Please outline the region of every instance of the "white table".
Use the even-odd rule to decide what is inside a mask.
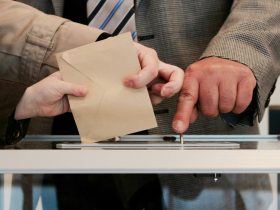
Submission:
[[[59,143],[67,141],[73,142],[79,140],[77,136],[28,136],[18,147],[22,149],[6,148],[0,150],[0,173],[18,173],[22,174],[51,173],[121,173],[280,173],[280,143],[277,136],[185,136],[185,144],[182,146],[178,145],[178,135],[175,142],[170,142],[171,148],[162,148],[162,140],[162,136],[148,136],[150,140],[148,144],[159,144],[161,148],[151,147],[143,148],[123,149],[113,148],[109,149],[103,148],[65,149],[50,149],[46,148],[40,149],[28,149],[28,145],[32,145],[36,143],[48,143],[54,141]],[[239,149],[214,148],[187,148],[187,144],[198,141],[206,143],[210,140],[217,143],[225,141],[241,144]],[[142,143],[146,141],[147,136],[138,136],[133,138],[123,139],[129,144],[136,140]],[[257,141],[258,143],[257,149],[254,149]]]

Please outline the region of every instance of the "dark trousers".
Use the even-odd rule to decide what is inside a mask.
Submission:
[[[161,205],[161,189],[157,174],[71,174],[73,175],[65,174],[55,175],[44,181],[51,181],[56,185],[59,210],[91,210],[112,209],[116,210],[129,209],[133,210],[142,209],[160,210],[163,209]],[[77,135],[78,132],[71,113],[68,113],[57,117],[56,116],[53,125],[52,133],[56,135]],[[147,131],[135,133],[136,134],[147,134]]]

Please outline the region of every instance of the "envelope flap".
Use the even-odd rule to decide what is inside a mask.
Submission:
[[[108,83],[118,86],[122,85],[122,81],[124,77],[135,72],[139,71],[141,68],[136,55],[136,51],[132,44],[133,42],[129,33],[128,33],[117,36],[119,37],[113,37],[106,39],[106,44],[102,41],[93,43],[71,50],[67,51],[62,54],[62,58],[68,63],[74,67],[74,68],[93,80],[104,85]],[[125,46],[126,50],[122,52],[121,51]],[[116,38],[118,40],[116,43]],[[115,59],[110,59],[113,57]]]

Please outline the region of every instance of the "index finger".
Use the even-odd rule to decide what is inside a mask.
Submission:
[[[168,82],[164,84],[161,91],[161,95],[165,97],[170,97],[179,92],[182,87],[184,78],[184,71],[181,69],[179,67],[164,63],[165,62],[160,62],[160,64],[159,75],[165,79]]]
[[[184,82],[179,98],[177,106],[177,110],[174,116],[173,123],[173,129],[178,133],[184,133],[188,128],[191,120],[192,112],[193,112],[198,99],[199,88],[199,84],[197,80],[195,78],[191,78],[187,76],[185,76]]]
[[[141,46],[140,45],[137,52],[141,67],[141,70],[136,74],[128,76],[124,79],[124,83],[129,87],[136,88],[140,88],[145,86],[158,76],[156,75],[158,75],[159,62],[157,54],[155,50]]]

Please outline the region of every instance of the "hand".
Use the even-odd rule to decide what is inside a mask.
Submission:
[[[18,104],[16,108],[15,115],[15,119],[19,120],[34,117],[45,117],[54,116],[70,111],[70,107],[66,94],[67,94],[79,97],[85,96],[87,93],[87,89],[86,87],[70,83],[63,81],[60,72],[56,72],[35,84],[27,88],[24,94]]]
[[[139,88],[143,87],[147,85],[149,90],[150,97],[153,104],[159,104],[164,98],[168,98],[179,92],[182,86],[183,82],[184,74],[183,70],[173,65],[167,64],[159,60],[156,51],[150,48],[144,46],[138,43],[134,43],[137,50],[138,59],[139,59],[141,67],[141,71],[134,75],[127,76],[124,80],[124,84],[128,87],[135,88]]]
[[[176,113],[173,120],[173,129],[179,133],[184,133],[188,128],[190,123],[194,122],[198,116],[198,111],[204,115],[210,117],[215,117],[220,113],[225,113],[232,112],[238,114],[243,112],[250,104],[253,96],[253,91],[256,85],[256,80],[251,70],[246,66],[237,62],[215,57],[210,57],[191,64],[187,69],[185,75],[183,87],[180,95]]]

